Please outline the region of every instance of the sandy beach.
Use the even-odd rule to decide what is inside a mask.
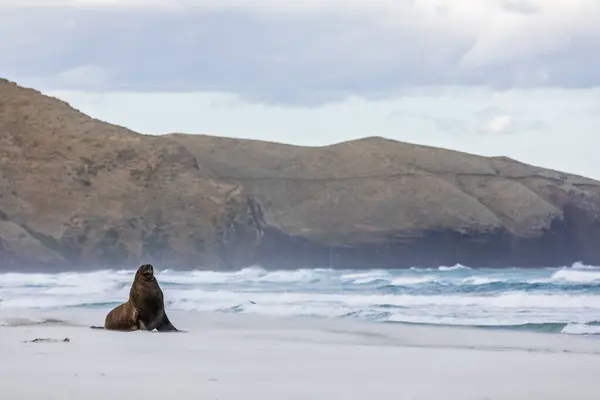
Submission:
[[[345,320],[264,317],[260,316],[188,312],[171,312],[171,319],[184,333],[137,332],[121,333],[89,329],[90,324],[100,325],[106,310],[41,312],[28,311],[2,312],[0,332],[0,397],[6,399],[105,399],[158,398],[235,400],[240,399],[478,399],[598,399],[598,383],[597,372],[600,368],[600,341],[589,337],[575,337],[557,334],[494,331],[477,329],[378,324]],[[46,342],[28,342],[36,338],[57,340]],[[45,319],[58,319],[45,323],[36,323]]]

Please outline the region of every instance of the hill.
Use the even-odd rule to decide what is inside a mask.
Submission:
[[[145,135],[91,118],[63,102],[0,79],[0,261],[2,269],[50,268],[118,268],[151,261],[162,267],[229,269],[260,263],[268,268],[326,267],[343,268],[382,268],[463,264],[474,266],[514,266],[563,265],[578,261],[600,264],[600,181],[527,165],[504,157],[489,158],[373,137],[322,147],[301,147],[267,142],[181,134],[161,136]]]

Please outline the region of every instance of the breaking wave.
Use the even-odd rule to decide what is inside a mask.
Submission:
[[[289,271],[267,271],[259,267],[253,267],[234,272],[157,270],[157,277],[165,293],[165,299],[170,309],[233,313],[251,313],[281,316],[311,316],[333,318],[350,318],[385,323],[396,323],[471,326],[489,329],[531,330],[579,335],[600,335],[600,267],[576,264],[564,268],[506,269],[474,269],[460,265],[435,268],[413,268],[405,270],[365,270],[300,269]],[[10,273],[0,274],[0,310],[17,309],[110,308],[127,298],[134,271],[116,270],[103,270],[85,273],[29,274]]]

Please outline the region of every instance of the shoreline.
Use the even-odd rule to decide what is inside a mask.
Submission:
[[[382,398],[427,399],[597,399],[597,370],[600,366],[600,342],[580,337],[522,332],[479,331],[468,328],[445,327],[389,326],[356,321],[322,320],[311,318],[289,318],[190,312],[169,312],[172,322],[185,333],[138,332],[124,333],[90,329],[87,325],[98,324],[106,310],[92,310],[88,312],[61,310],[44,315],[64,320],[68,324],[24,325],[13,327],[0,327],[0,351],[5,362],[0,362],[0,374],[3,378],[0,394],[3,398],[42,399],[59,398],[165,398],[169,396],[194,399],[359,399]],[[28,343],[35,338],[50,338],[58,342]],[[22,313],[22,318],[35,317],[36,311]],[[61,342],[67,336],[70,342]]]
[[[257,320],[275,321],[279,324],[307,321],[312,325],[333,325],[356,324],[365,327],[377,327],[382,326],[384,330],[389,329],[437,329],[464,330],[484,333],[489,332],[535,334],[557,336],[572,336],[600,340],[600,325],[585,323],[551,322],[545,323],[526,323],[514,325],[478,325],[396,321],[381,321],[338,316],[334,317],[303,315],[278,315],[259,313],[241,313],[217,311],[206,311],[184,310],[168,310],[168,315],[180,315],[185,320],[192,318],[214,320],[228,320],[228,318],[237,318],[242,321],[247,318]],[[4,315],[0,320],[0,327],[15,328],[23,326],[55,326],[76,327],[101,326],[105,314],[113,307],[121,303],[116,302],[107,308],[97,307],[93,309],[88,309],[82,306],[69,307],[71,311],[64,308],[35,310],[29,309],[2,309]],[[59,315],[71,316],[90,313],[95,316],[101,310],[104,314],[94,320],[84,319],[90,323],[81,322],[75,323],[54,316]],[[597,332],[564,332],[565,328],[583,326],[587,327],[598,326]],[[23,313],[30,317],[22,317]]]

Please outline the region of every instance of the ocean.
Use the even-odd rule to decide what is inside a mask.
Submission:
[[[477,269],[459,265],[426,269],[414,268],[403,270],[354,270],[302,269],[286,271],[267,271],[256,266],[235,272],[157,270],[156,275],[164,293],[167,310],[254,314],[287,317],[309,317],[352,319],[384,324],[419,324],[476,327],[482,329],[526,330],[569,335],[600,335],[600,267],[577,264],[560,268],[534,268]],[[41,273],[0,273],[0,310],[51,310],[59,313],[61,309],[109,309],[126,300],[135,271],[113,270],[99,270],[94,272],[45,274]]]

